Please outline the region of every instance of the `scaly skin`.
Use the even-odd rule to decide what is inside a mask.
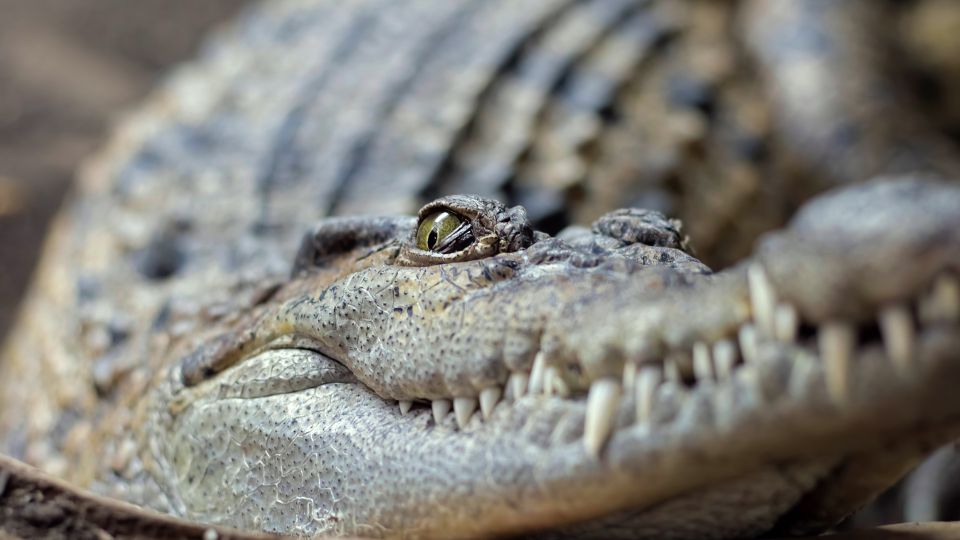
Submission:
[[[341,246],[342,252],[318,251],[310,236],[300,273],[267,300],[195,350],[174,347],[169,368],[159,372],[140,413],[155,420],[139,437],[151,476],[176,512],[197,520],[296,534],[336,533],[381,536],[464,537],[570,527],[579,536],[736,537],[813,530],[836,521],[914,463],[926,450],[960,433],[960,401],[949,391],[960,379],[960,301],[956,271],[960,266],[960,188],[927,181],[905,180],[870,184],[813,201],[784,232],[767,237],[752,262],[715,275],[684,252],[674,224],[644,211],[612,213],[586,230],[540,238],[528,248],[508,241],[487,257],[466,261],[424,262],[410,246],[414,222],[409,219],[351,221],[362,241]],[[344,222],[335,220],[316,229],[322,239],[327,226],[343,231]],[[438,201],[456,212],[466,198]],[[523,225],[524,213],[514,210],[510,226]],[[885,321],[907,307],[904,323]],[[729,365],[719,349],[733,347]],[[415,401],[407,412],[396,404]]]
[[[931,449],[957,435],[956,187],[916,178],[855,187],[815,201],[744,260],[756,235],[781,223],[814,192],[893,171],[938,171],[945,179],[958,176],[948,138],[895,91],[898,69],[867,53],[883,38],[858,20],[891,21],[891,4],[865,1],[649,2],[584,1],[370,2],[340,5],[290,1],[263,8],[160,91],[84,175],[78,198],[48,244],[45,262],[0,370],[0,443],[5,451],[94,490],[193,519],[282,532],[449,537],[534,531],[559,536],[738,537],[823,530],[900,477]],[[413,217],[354,217],[320,221],[295,257],[299,237],[322,215],[409,214],[433,197],[458,191],[482,194],[436,202],[469,219],[473,240],[444,255],[412,249]],[[714,275],[691,255],[677,224],[653,212],[612,209],[643,203],[682,217],[706,262],[739,265]],[[592,232],[575,227],[549,238],[572,221],[587,223],[602,215]],[[807,90],[784,84],[800,73]],[[834,85],[838,71],[853,84]]]

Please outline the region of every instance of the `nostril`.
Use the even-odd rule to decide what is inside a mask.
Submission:
[[[175,275],[183,266],[186,260],[185,250],[178,235],[169,233],[165,233],[156,237],[144,248],[134,254],[135,265],[140,274],[150,280],[158,281],[167,279]]]

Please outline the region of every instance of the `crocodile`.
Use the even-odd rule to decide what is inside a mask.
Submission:
[[[256,7],[125,121],[105,151],[83,171],[77,195],[51,234],[41,268],[0,366],[0,450],[96,492],[201,522],[293,535],[331,534],[392,537],[470,537],[535,533],[548,537],[738,538],[825,531],[895,482],[934,449],[960,436],[958,297],[960,189],[947,179],[960,177],[952,132],[926,115],[878,52],[891,44],[878,30],[901,14],[896,3],[857,1],[410,1],[369,0],[348,5],[286,0]]]

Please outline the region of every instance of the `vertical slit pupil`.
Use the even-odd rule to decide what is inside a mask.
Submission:
[[[435,247],[437,240],[437,234],[435,230],[431,230],[428,236],[427,244],[430,249],[432,249]]]

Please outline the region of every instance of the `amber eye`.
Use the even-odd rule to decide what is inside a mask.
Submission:
[[[416,243],[418,248],[422,250],[433,250],[446,238],[461,225],[462,219],[458,216],[447,211],[439,211],[425,217],[421,222],[417,231]]]

